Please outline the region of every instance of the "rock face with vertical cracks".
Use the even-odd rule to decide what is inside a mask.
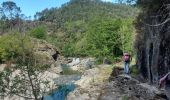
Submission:
[[[154,84],[158,84],[157,83],[160,78],[161,77],[169,71],[170,71],[170,25],[170,1],[168,0],[138,0],[139,4],[143,7],[143,11],[138,17],[136,26],[138,30],[136,40],[136,47],[135,45],[137,52],[137,64],[141,74],[144,78],[148,79],[150,83]]]

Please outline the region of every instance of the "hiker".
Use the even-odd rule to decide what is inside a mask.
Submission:
[[[170,100],[170,72],[168,73],[163,77],[159,80],[159,88],[163,87],[164,84],[165,86],[165,93],[168,99],[169,100]]]
[[[129,74],[129,66],[131,59],[130,55],[128,53],[124,53],[123,57],[124,65],[124,73]]]

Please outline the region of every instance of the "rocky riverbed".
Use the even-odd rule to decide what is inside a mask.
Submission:
[[[103,65],[104,66],[97,67],[92,69],[86,70],[81,79],[75,82],[76,85],[77,83],[77,88],[67,96],[67,100],[165,100],[165,96],[164,93],[154,86],[149,85],[146,83],[142,83],[138,80],[134,78],[130,77],[132,76],[122,74],[121,68],[118,68],[117,71],[120,71],[115,74],[115,70],[111,71],[112,67]],[[110,81],[108,80],[110,76],[111,75],[115,75],[110,78]]]

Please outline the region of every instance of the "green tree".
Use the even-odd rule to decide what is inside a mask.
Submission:
[[[14,19],[18,16],[21,11],[19,7],[17,6],[15,2],[11,1],[5,1],[7,2],[3,2],[2,5],[2,9],[5,15],[8,19]]]
[[[22,51],[22,47],[20,42],[21,40],[25,42],[24,43],[23,45],[27,46],[25,47],[30,47],[31,49],[31,45],[29,37],[25,36],[26,37],[20,37],[22,36],[18,33],[15,33],[11,34],[6,34],[1,36],[0,39],[0,49],[1,47],[0,51],[2,55],[3,53],[3,55],[0,60],[3,61],[13,60],[18,56],[22,54],[21,51]],[[24,48],[27,49],[29,48]]]
[[[0,96],[3,97],[12,96],[16,95],[23,98],[28,99],[30,99],[39,100],[42,95],[47,92],[49,92],[45,89],[50,87],[48,87],[48,81],[44,81],[40,76],[40,73],[42,73],[44,69],[44,67],[47,67],[44,64],[39,62],[39,60],[34,52],[33,46],[30,45],[32,44],[30,38],[27,36],[23,36],[19,34],[10,34],[6,35],[3,35],[0,39],[0,54],[7,53],[7,54],[3,55],[7,57],[6,61],[10,61],[12,59],[13,61],[1,72],[0,73],[0,85],[1,83],[0,90]],[[40,86],[44,85],[45,87],[43,88]],[[0,57],[2,57],[3,58],[2,54]]]
[[[133,50],[134,44],[133,46],[135,39],[134,41],[135,37],[135,29],[133,25],[133,21],[135,21],[131,18],[126,18],[128,19],[122,19],[120,24],[121,24],[119,31],[121,37],[122,47],[121,48],[123,52],[128,52],[132,54],[133,54]]]
[[[21,11],[20,7],[17,6],[15,2],[11,1],[7,1],[5,2],[4,2],[1,4],[0,11],[1,16],[0,16],[2,32],[4,32],[4,29],[8,28],[9,30],[9,27],[11,31],[14,27],[15,26],[17,25],[19,31],[21,20],[20,15]]]
[[[119,56],[121,52],[120,45],[121,47],[120,34],[118,32],[120,27],[119,23],[121,22],[119,20],[109,19],[99,19],[101,18],[97,19],[91,22],[90,24],[91,24],[90,26],[89,31],[87,35],[88,46],[90,53],[89,51],[90,55],[91,55],[104,57],[111,54],[113,57],[113,55],[115,56]],[[120,52],[119,52],[114,49],[120,49]],[[93,23],[92,25],[91,23]]]

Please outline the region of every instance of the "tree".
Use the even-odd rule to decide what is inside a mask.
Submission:
[[[135,40],[134,41],[135,33],[134,35],[135,31],[133,24],[134,19],[130,18],[126,18],[128,19],[121,19],[120,25],[121,24],[119,32],[121,37],[122,47],[121,48],[123,52],[129,52],[130,54],[134,54],[133,50],[134,46],[133,44]]]
[[[0,85],[1,83],[0,90],[0,97],[4,97],[17,95],[18,96],[26,99],[30,99],[39,100],[41,96],[45,94],[44,93],[48,92],[47,89],[51,89],[48,86],[48,81],[42,80],[41,74],[42,74],[44,70],[47,66],[46,64],[40,63],[39,59],[38,58],[34,53],[33,47],[31,44],[30,38],[27,36],[22,36],[19,34],[11,34],[3,36],[0,39],[0,54],[3,54],[4,56],[0,55],[0,59],[4,57],[8,57],[8,59],[6,59],[6,62],[8,62],[7,66],[5,68],[1,73],[0,71]]]
[[[20,8],[16,5],[17,4],[12,1],[5,1],[7,2],[3,2],[2,5],[2,9],[5,15],[8,19],[15,19],[20,13],[21,12]]]
[[[3,17],[1,17],[2,20],[2,18],[6,20],[2,22],[5,22],[8,27],[9,25],[9,27],[12,31],[12,29],[16,24],[20,29],[20,21],[21,23],[20,14],[21,12],[20,7],[17,6],[15,2],[11,1],[5,1],[7,2],[3,2],[2,5],[1,9],[1,13]]]

